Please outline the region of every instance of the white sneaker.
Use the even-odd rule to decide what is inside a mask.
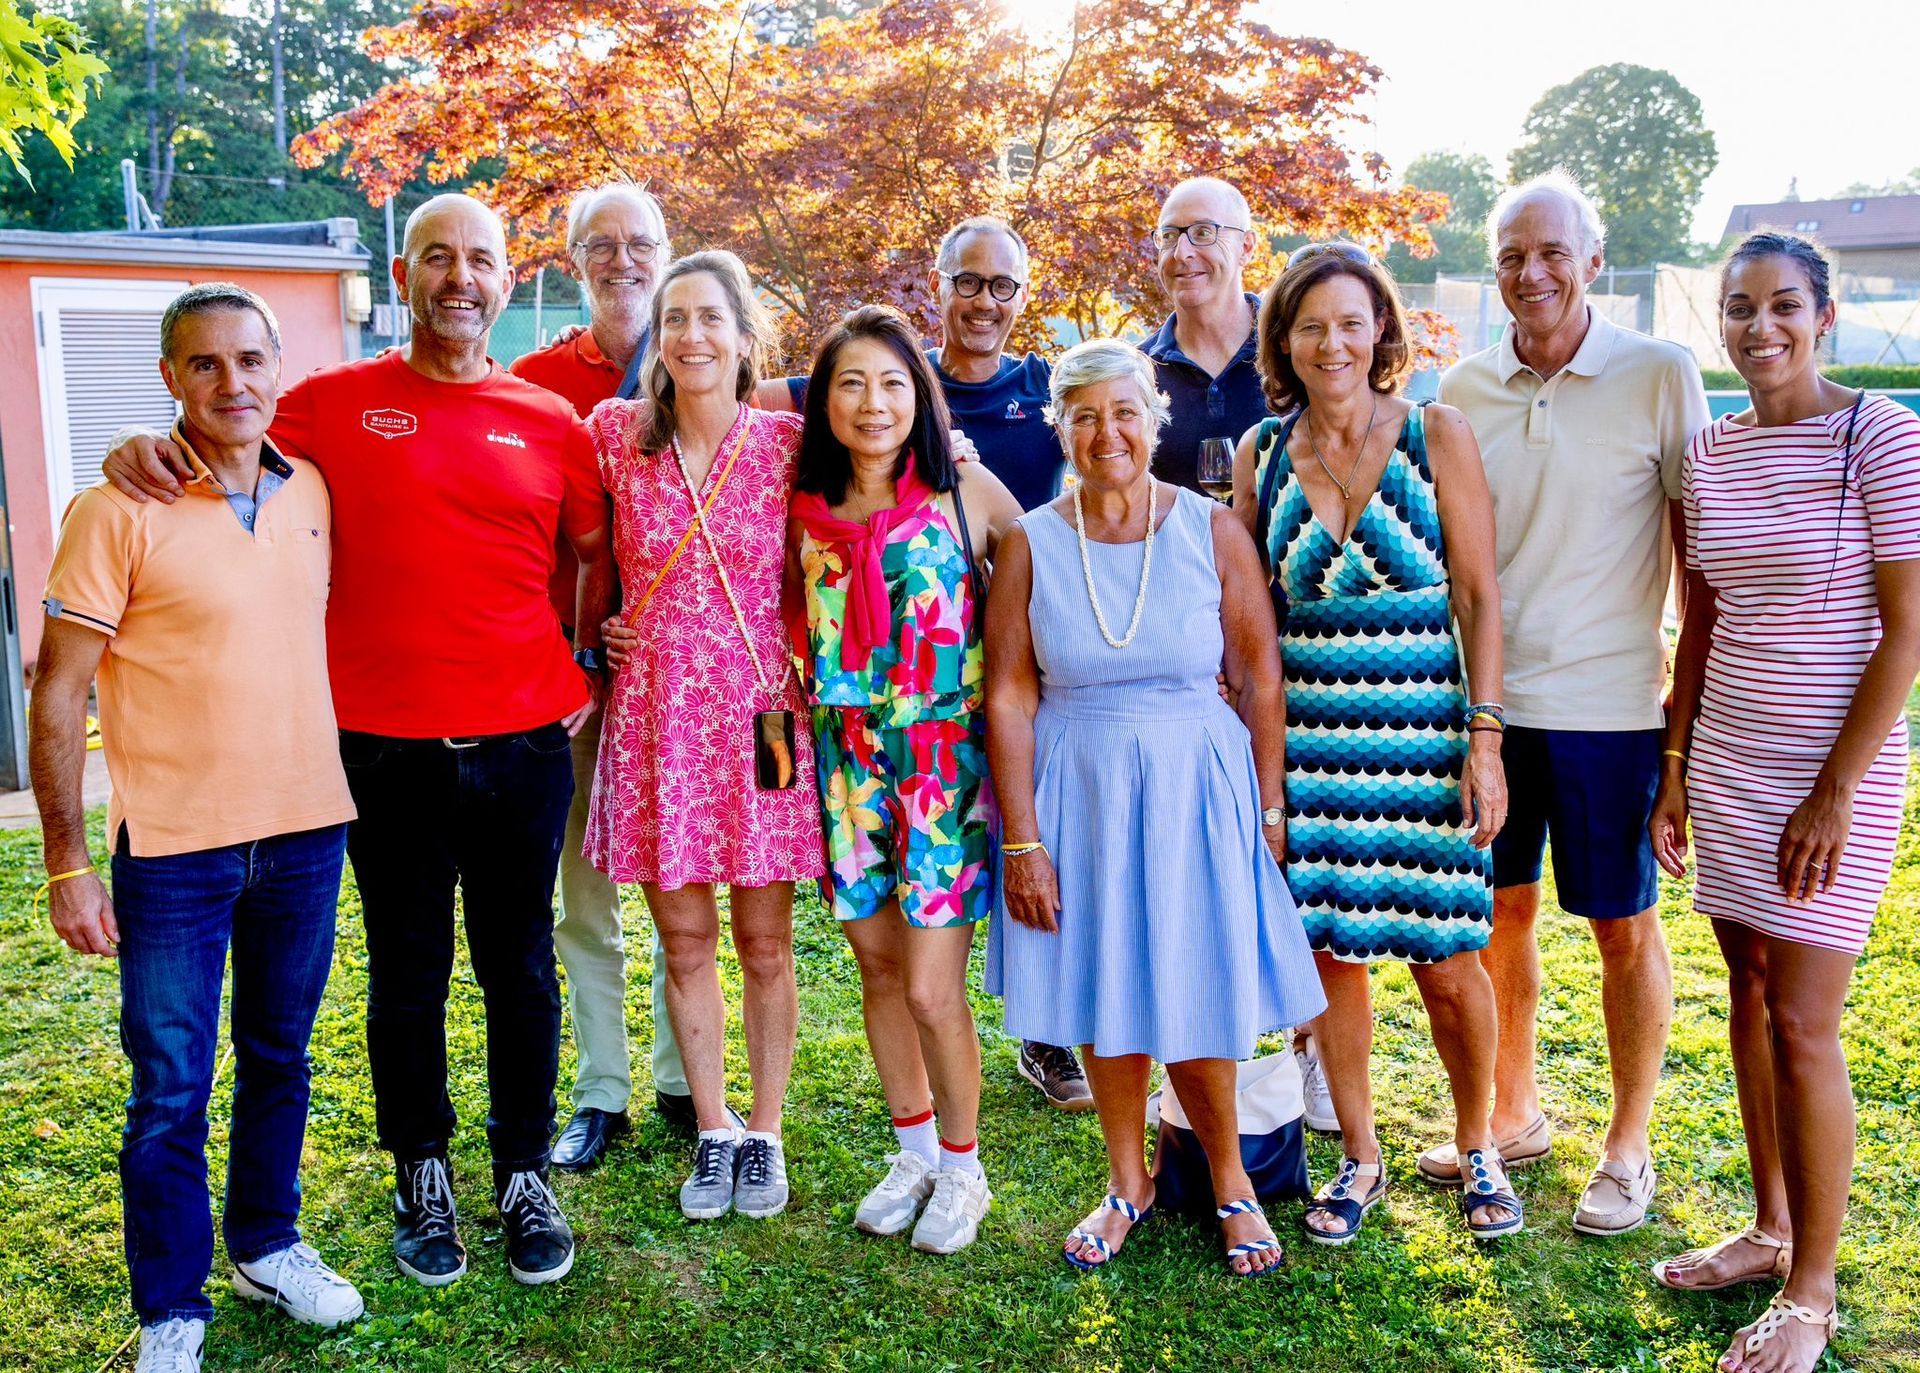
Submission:
[[[885,1156],[890,1169],[879,1184],[867,1194],[856,1211],[855,1227],[869,1234],[889,1236],[903,1232],[913,1222],[921,1207],[934,1190],[934,1170],[920,1154],[906,1150]]]
[[[177,1318],[142,1327],[140,1334],[140,1349],[134,1373],[200,1373],[204,1348],[205,1321]]]
[[[365,1311],[363,1299],[354,1286],[330,1268],[310,1245],[300,1242],[275,1253],[232,1267],[232,1288],[241,1297],[274,1305],[297,1321],[329,1329],[358,1319]]]
[[[1294,1055],[1301,1073],[1304,1103],[1303,1120],[1310,1129],[1325,1133],[1340,1133],[1339,1121],[1334,1109],[1322,1062],[1317,1053],[1310,1054],[1296,1047]]]
[[[925,1253],[952,1254],[968,1246],[976,1238],[979,1225],[990,1207],[991,1195],[984,1174],[944,1169],[933,1172],[933,1193],[912,1235],[912,1247]]]

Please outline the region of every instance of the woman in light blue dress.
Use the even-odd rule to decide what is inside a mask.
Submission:
[[[1148,359],[1128,344],[1098,339],[1071,349],[1054,368],[1052,415],[1079,479],[1071,493],[1023,517],[1001,543],[988,614],[988,757],[1004,820],[1002,871],[988,962],[988,990],[1004,997],[1007,1032],[1027,1040],[1081,1045],[1111,1164],[1109,1195],[1067,1238],[1065,1258],[1082,1269],[1106,1263],[1154,1201],[1144,1158],[1144,1113],[1151,1059],[1162,1061],[1209,1159],[1230,1270],[1246,1277],[1272,1272],[1281,1254],[1241,1164],[1235,1107],[1236,1061],[1252,1056],[1258,1035],[1313,1018],[1325,1005],[1301,923],[1278,868],[1284,845],[1282,688],[1274,624],[1253,542],[1222,506],[1154,479],[1148,463],[1167,409]],[[1224,671],[1239,712],[1222,701],[1216,679]]]

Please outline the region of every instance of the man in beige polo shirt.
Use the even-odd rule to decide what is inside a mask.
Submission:
[[[265,302],[235,285],[194,286],[171,302],[161,321],[162,377],[184,411],[172,434],[195,473],[177,504],[137,503],[104,482],[77,495],[66,513],[49,576],[33,699],[29,765],[43,824],[52,926],[75,951],[117,957],[122,993],[121,1031],[134,1082],[119,1157],[132,1300],[142,1326],[139,1371],[199,1370],[214,1244],[205,1154],[226,959],[233,955],[231,1035],[236,1064],[223,1225],[234,1290],[311,1324],[332,1327],[361,1316],[362,1298],[300,1238],[298,1173],[309,1101],[308,1039],[330,966],[347,823],[355,814],[340,759],[327,670],[325,620],[330,574],[330,499],[317,470],[266,443],[281,369],[278,328]],[[113,790],[108,815],[112,892],[100,881],[88,851],[81,795],[88,689],[97,669],[103,747]]]
[[[1493,1135],[1509,1165],[1545,1157],[1552,1147],[1535,1073],[1535,1021],[1541,978],[1535,930],[1545,847],[1550,835],[1558,904],[1589,920],[1600,951],[1613,1092],[1612,1122],[1573,1221],[1575,1230],[1597,1235],[1621,1234],[1643,1223],[1655,1184],[1647,1130],[1671,1015],[1671,970],[1656,907],[1658,888],[1647,828],[1661,763],[1667,666],[1661,619],[1684,526],[1678,503],[1684,448],[1709,417],[1698,369],[1685,349],[1614,325],[1587,306],[1586,289],[1601,270],[1605,230],[1591,201],[1569,177],[1549,174],[1507,191],[1489,216],[1489,243],[1504,304],[1514,320],[1500,343],[1457,364],[1441,379],[1439,399],[1463,411],[1478,437],[1495,508],[1506,662],[1504,755],[1512,809],[1494,848],[1494,928],[1484,959],[1493,980],[1500,1022]],[[1423,1153],[1419,1169],[1431,1182],[1458,1185],[1451,1144]]]

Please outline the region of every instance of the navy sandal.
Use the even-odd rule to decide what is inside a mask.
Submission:
[[[1303,1226],[1309,1242],[1327,1246],[1340,1246],[1351,1242],[1361,1230],[1366,1213],[1383,1197],[1387,1184],[1382,1160],[1365,1165],[1350,1156],[1342,1160],[1337,1174],[1307,1205],[1303,1214]],[[1305,1224],[1305,1218],[1317,1212],[1335,1218],[1343,1228],[1329,1231]],[[1364,1177],[1374,1180],[1364,1195],[1355,1196],[1355,1184]]]
[[[1524,1225],[1524,1212],[1521,1202],[1513,1192],[1499,1155],[1491,1149],[1475,1149],[1466,1153],[1461,1206],[1471,1235],[1477,1240],[1488,1240],[1521,1230]],[[1502,1208],[1510,1213],[1506,1219],[1476,1224],[1472,1218],[1474,1209],[1488,1206]]]
[[[1083,1271],[1091,1271],[1103,1267],[1112,1259],[1114,1251],[1105,1238],[1077,1227],[1069,1235],[1069,1240],[1076,1239],[1097,1251],[1101,1257],[1096,1261],[1090,1261],[1080,1256],[1063,1250],[1062,1255],[1069,1264]],[[1129,1221],[1129,1228],[1122,1240],[1130,1237],[1134,1228],[1152,1216],[1153,1208],[1151,1203],[1144,1209],[1137,1208],[1121,1196],[1109,1193],[1095,1212],[1103,1208],[1117,1211]]]
[[[1283,1253],[1281,1243],[1270,1235],[1231,1246],[1224,1256],[1230,1273],[1237,1277],[1246,1278],[1266,1277],[1278,1271],[1278,1261]],[[1252,1214],[1264,1217],[1264,1211],[1256,1199],[1247,1198],[1225,1204],[1216,1209],[1216,1218],[1224,1221],[1238,1214]],[[1251,1257],[1270,1252],[1274,1254],[1275,1262],[1263,1267],[1252,1267],[1244,1272],[1232,1266],[1234,1259]]]

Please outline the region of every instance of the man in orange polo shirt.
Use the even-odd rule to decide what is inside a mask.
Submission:
[[[566,978],[578,1062],[573,1093],[574,1114],[553,1145],[552,1166],[577,1173],[597,1166],[611,1143],[628,1132],[631,1071],[624,1001],[626,979],[620,905],[616,887],[583,856],[586,821],[599,744],[601,717],[598,712],[573,739],[575,791],[559,865],[559,918],[553,938]],[[510,371],[565,398],[582,417],[616,394],[646,348],[653,287],[671,254],[660,204],[649,192],[629,184],[612,184],[583,191],[574,198],[568,214],[567,250],[588,301],[591,326],[514,361]],[[656,928],[652,960],[653,1078],[656,1106],[669,1122],[691,1133],[695,1123],[690,1093],[665,1002],[665,959]],[[564,540],[557,552],[551,595],[564,624],[573,623],[578,566]]]
[[[307,1044],[330,967],[347,823],[356,813],[340,763],[326,667],[330,497],[316,470],[265,441],[281,364],[278,329],[266,304],[240,287],[213,282],[186,290],[163,313],[161,375],[185,411],[173,434],[192,474],[177,508],[138,503],[103,483],[78,494],[66,513],[48,581],[29,747],[34,793],[42,818],[52,925],[75,951],[118,957],[123,1047],[134,1068],[120,1167],[131,1296],[142,1326],[139,1369],[197,1369],[211,1307],[204,1290],[214,1253],[205,1152],[228,947],[233,958],[232,1037],[236,1066],[223,1227],[235,1291],[310,1323],[334,1327],[363,1313],[361,1296],[300,1239],[298,1176],[310,1095]],[[89,857],[82,796],[88,689],[96,671],[111,796],[108,819],[113,887],[110,897]]]
[[[393,273],[415,320],[406,347],[313,373],[283,394],[270,436],[282,451],[308,456],[325,474],[333,499],[333,580],[326,629],[340,752],[359,815],[347,838],[364,912],[369,962],[368,1039],[379,1141],[396,1159],[396,1258],[404,1273],[434,1287],[465,1273],[447,1161],[455,1117],[448,1093],[444,1012],[455,954],[454,895],[460,891],[470,954],[487,1006],[488,1133],[509,1271],[521,1283],[553,1282],[572,1268],[574,1240],[546,1180],[555,1102],[560,1011],[550,903],[573,780],[569,739],[594,708],[590,679],[576,665],[548,595],[555,542],[564,533],[584,562],[600,556],[606,507],[585,427],[563,399],[508,374],[486,356],[487,338],[513,282],[501,223],[491,211],[466,195],[439,195],[412,213]],[[141,435],[109,454],[108,477],[125,492],[175,496],[184,461],[173,445]],[[596,644],[600,615],[582,617],[581,638]]]

